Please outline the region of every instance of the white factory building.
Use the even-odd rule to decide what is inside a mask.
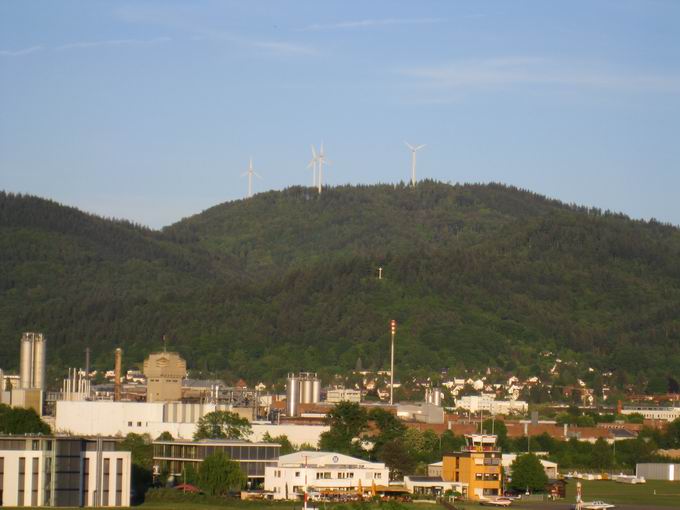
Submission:
[[[55,431],[62,433],[90,436],[99,435],[124,436],[131,432],[139,434],[148,434],[155,439],[163,432],[169,432],[175,439],[192,439],[200,417],[217,409],[216,404],[194,404],[175,402],[150,402],[78,401],[57,401],[56,408]],[[253,422],[252,427],[252,434],[249,440],[259,442],[267,432],[272,437],[286,435],[293,445],[300,445],[304,443],[316,445],[322,433],[330,429],[325,425],[274,424]],[[242,408],[231,408],[223,406],[219,408],[237,412]]]
[[[330,496],[340,494],[368,493],[378,485],[389,485],[389,471],[384,463],[374,463],[339,453],[312,451],[302,451],[279,457],[277,465],[265,467],[265,479],[264,490],[273,494],[274,499],[297,499],[302,497],[306,488],[312,496]]]
[[[57,506],[66,507],[91,506],[130,507],[131,452],[116,451],[114,439],[90,439],[69,437],[31,436],[0,436],[0,506],[15,507]]]

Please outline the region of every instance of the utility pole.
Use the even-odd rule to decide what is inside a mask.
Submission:
[[[393,399],[394,381],[394,352],[395,344],[396,324],[396,320],[390,320],[391,342],[391,359],[390,382],[390,405],[393,405],[394,401]]]

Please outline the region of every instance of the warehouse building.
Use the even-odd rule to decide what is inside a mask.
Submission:
[[[131,453],[117,450],[115,439],[42,436],[0,436],[0,505],[9,507],[26,506],[86,507],[93,506],[130,507]]]
[[[675,463],[638,463],[636,466],[636,477],[649,480],[680,481],[680,464]]]

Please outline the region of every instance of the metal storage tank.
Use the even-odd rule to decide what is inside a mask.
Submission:
[[[313,379],[311,379],[309,375],[306,374],[303,378],[300,379],[300,403],[312,403],[313,393]]]
[[[319,403],[321,400],[321,381],[317,378],[315,377],[312,382],[312,402],[315,403]]]
[[[32,369],[33,363],[32,358],[33,351],[32,333],[23,333],[20,346],[20,388],[30,388],[32,383]]]
[[[286,412],[289,417],[297,416],[298,410],[298,404],[300,393],[300,382],[298,378],[295,374],[289,374],[288,376],[286,392]]]
[[[441,391],[437,388],[433,388],[432,391],[431,403],[437,406],[441,406],[441,399],[442,395]]]
[[[34,335],[33,342],[33,382],[32,387],[43,390],[45,389],[46,369],[46,340],[42,334],[39,333]]]

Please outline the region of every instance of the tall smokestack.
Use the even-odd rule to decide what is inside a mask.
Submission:
[[[115,379],[114,386],[114,401],[121,401],[121,390],[122,368],[122,348],[117,348],[115,352],[115,360],[114,375]]]
[[[91,353],[89,347],[87,347],[85,351],[85,380],[89,380],[90,376],[91,367],[90,366],[90,357]]]

